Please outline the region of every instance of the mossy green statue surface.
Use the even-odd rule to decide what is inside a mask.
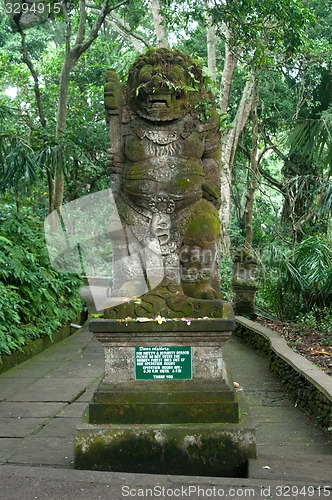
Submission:
[[[154,317],[159,314],[168,318],[183,317],[223,317],[223,303],[219,291],[218,244],[219,237],[220,149],[219,119],[212,96],[204,88],[202,70],[190,57],[176,50],[152,49],[139,57],[130,70],[126,88],[122,87],[115,71],[111,69],[106,73],[105,100],[107,119],[110,127],[111,147],[109,154],[109,166],[111,184],[122,226],[118,231],[112,231],[114,255],[114,296],[140,297],[113,307],[111,298],[105,316],[109,318],[138,317]]]

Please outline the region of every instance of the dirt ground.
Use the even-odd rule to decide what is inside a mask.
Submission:
[[[323,333],[311,328],[303,327],[289,323],[284,323],[280,321],[267,319],[258,315],[256,321],[257,321],[268,328],[280,334],[294,351],[304,356],[312,362],[317,365],[328,375],[332,376],[332,332],[327,333]]]

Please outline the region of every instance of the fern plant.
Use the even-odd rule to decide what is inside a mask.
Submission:
[[[271,246],[265,256],[265,266],[260,278],[260,293],[267,308],[281,320],[295,320],[298,315],[313,310],[321,310],[332,306],[332,252],[331,245],[321,235],[315,235],[304,239],[296,245],[293,251],[289,249],[281,249],[275,246]]]
[[[0,354],[9,354],[15,350],[19,350],[29,341],[46,335],[52,338],[52,333],[63,325],[71,321],[82,308],[82,301],[79,294],[79,288],[81,281],[78,276],[69,274],[57,273],[50,265],[43,232],[43,219],[22,210],[22,214],[16,214],[5,217],[0,223]]]

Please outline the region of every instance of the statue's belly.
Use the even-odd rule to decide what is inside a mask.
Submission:
[[[147,208],[154,206],[154,199],[156,195],[165,194],[174,202],[174,210],[182,209],[201,198],[202,189],[201,188],[204,177],[204,171],[200,160],[167,156],[163,156],[158,158],[150,158],[143,161],[132,163],[127,163],[124,171],[123,182],[123,189],[127,196],[138,205]]]

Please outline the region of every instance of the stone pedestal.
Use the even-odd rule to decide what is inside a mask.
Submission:
[[[246,477],[248,459],[256,457],[255,437],[253,427],[248,418],[248,411],[233,388],[233,384],[222,357],[222,347],[229,337],[234,326],[234,319],[196,319],[185,321],[169,320],[160,324],[154,321],[147,322],[99,319],[90,321],[90,329],[105,347],[105,377],[95,392],[75,436],[75,468],[84,469],[148,473]],[[192,378],[181,380],[136,380],[135,351],[136,346],[144,347],[151,346],[163,348],[170,346],[190,346],[192,355]]]
[[[237,316],[246,316],[253,319],[257,317],[255,310],[255,298],[257,290],[257,286],[248,284],[243,284],[237,285],[233,284],[232,288],[234,296],[233,303],[234,311]]]
[[[233,267],[232,288],[234,297],[233,300],[233,308],[236,315],[251,317],[253,320],[256,316],[255,311],[255,297],[257,289],[256,275],[257,263],[257,259],[253,252],[253,250],[247,246],[242,247],[244,248],[239,248],[235,254],[233,260]]]

